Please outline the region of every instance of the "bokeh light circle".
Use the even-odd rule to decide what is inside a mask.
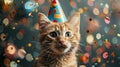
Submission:
[[[10,67],[17,67],[17,63],[15,61],[11,61],[10,63]]]
[[[89,34],[88,36],[87,34],[86,41],[88,44],[92,44],[94,41],[94,36],[91,34]]]
[[[33,1],[27,1],[25,4],[25,9],[30,9],[30,10],[34,8],[35,8],[35,2]]]

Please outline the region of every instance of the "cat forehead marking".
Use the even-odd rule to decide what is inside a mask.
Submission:
[[[64,23],[60,23],[62,24],[58,24],[55,28],[57,29],[55,30],[65,31],[67,29],[65,24]]]

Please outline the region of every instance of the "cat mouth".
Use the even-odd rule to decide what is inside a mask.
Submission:
[[[68,46],[62,44],[58,44],[61,46],[56,45],[55,48],[56,51],[60,53],[68,53],[66,52],[70,51],[71,47],[71,46],[72,45]]]

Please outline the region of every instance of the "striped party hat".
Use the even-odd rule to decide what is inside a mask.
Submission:
[[[58,23],[64,22],[67,21],[66,17],[62,9],[58,0],[52,0],[50,7],[49,13],[48,14],[48,18],[52,21]]]

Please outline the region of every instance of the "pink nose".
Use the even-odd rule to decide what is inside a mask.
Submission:
[[[60,44],[64,44],[64,41],[62,40],[59,41]]]
[[[61,40],[60,42],[59,40],[59,47],[62,48],[67,48],[67,46],[63,43],[65,42]]]

